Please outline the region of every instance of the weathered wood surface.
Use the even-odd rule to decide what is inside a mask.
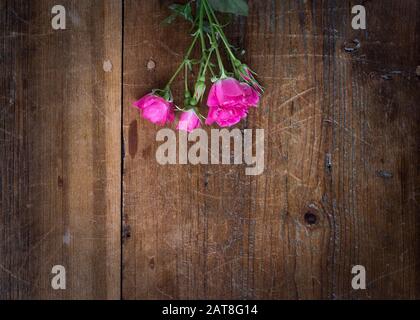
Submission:
[[[26,1],[1,0],[0,85],[0,158],[1,188],[0,218],[0,299],[28,299],[47,298],[79,299],[120,298],[120,244],[121,136],[121,3],[117,1],[61,1],[67,10],[67,30],[54,31],[51,26],[51,9],[58,2],[48,0]],[[51,287],[51,270],[54,265],[63,265],[67,272],[67,291],[54,291]],[[111,72],[104,72],[103,65],[108,59],[112,64]]]
[[[152,89],[163,85],[180,60],[188,41],[188,25],[178,28],[161,26],[170,1],[146,0],[60,1],[68,10],[68,30],[53,31],[50,24],[53,1],[0,0],[1,41],[0,46],[0,299],[50,298],[201,299],[207,298],[266,299],[325,299],[420,298],[420,220],[418,208],[419,164],[419,78],[415,71],[420,62],[419,33],[420,6],[416,0],[361,1],[368,11],[368,31],[354,31],[351,27],[351,7],[359,1],[250,0],[250,17],[235,20],[228,33],[236,45],[248,49],[244,59],[256,70],[267,90],[262,103],[239,128],[266,129],[266,170],[262,176],[246,177],[243,166],[159,166],[155,159],[157,128],[141,119],[129,104]],[[57,292],[50,288],[51,267],[59,263],[67,267],[67,291]],[[366,266],[368,288],[364,292],[351,289],[351,267],[358,264]],[[356,38],[362,46],[354,51],[344,50],[353,47]]]
[[[260,177],[246,177],[242,166],[158,166],[155,159],[157,128],[138,118],[137,111],[128,109],[130,103],[152,89],[161,86],[181,59],[187,39],[179,29],[165,28],[160,23],[167,13],[165,1],[143,1],[129,0],[125,2],[124,75],[124,139],[126,146],[124,193],[123,297],[128,299],[253,298],[278,299],[415,298],[419,291],[419,220],[417,199],[418,179],[418,163],[419,81],[415,73],[419,58],[418,26],[419,6],[416,1],[365,1],[368,14],[368,31],[354,31],[351,27],[351,6],[359,3],[346,1],[250,1],[250,18],[236,20],[229,33],[239,46],[247,49],[246,61],[256,69],[267,90],[261,108],[253,112],[242,128],[262,128],[266,130],[266,172]],[[355,292],[351,287],[352,265],[365,265],[368,275],[368,290]],[[353,39],[361,41],[361,49],[346,53],[345,47],[354,46]],[[156,63],[156,69],[146,69],[150,59]]]

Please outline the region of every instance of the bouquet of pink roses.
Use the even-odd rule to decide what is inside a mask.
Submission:
[[[247,15],[248,7],[246,0],[191,0],[185,5],[175,4],[169,7],[174,13],[165,21],[171,23],[177,16],[181,16],[193,24],[192,42],[186,53],[184,59],[166,86],[162,89],[156,89],[133,104],[140,110],[144,118],[158,125],[165,125],[175,121],[176,113],[180,113],[177,129],[190,132],[201,127],[203,121],[207,126],[215,123],[221,127],[229,127],[235,125],[248,116],[249,108],[258,106],[263,89],[254,77],[255,73],[238,58],[233,47],[229,42],[216,15],[215,11],[243,15]],[[185,89],[184,102],[182,108],[175,104],[171,90],[171,85],[183,70]],[[203,116],[201,104],[205,96],[207,87],[206,83],[210,74],[212,84],[207,97],[207,105],[208,109],[207,116]],[[194,66],[198,71],[192,90],[189,85],[189,77],[192,73]],[[198,60],[191,57],[193,50],[198,44],[201,48],[201,56]],[[225,66],[222,57],[222,49],[226,53],[230,65],[230,69]],[[193,15],[193,6],[195,2],[196,11]]]

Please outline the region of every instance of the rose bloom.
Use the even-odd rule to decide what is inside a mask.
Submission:
[[[149,121],[155,124],[162,125],[173,122],[175,118],[174,107],[172,102],[168,101],[161,97],[154,94],[150,93],[133,104],[140,110],[143,117]]]
[[[201,123],[199,118],[196,114],[194,110],[190,110],[186,112],[184,112],[181,114],[179,122],[177,128],[179,130],[190,132],[194,131],[196,129],[201,127]]]
[[[206,122],[207,125],[211,125],[215,122],[221,127],[229,127],[235,125],[247,116],[250,107],[255,107],[259,104],[260,96],[256,90],[246,83],[242,83],[233,78],[226,78],[218,81],[213,85],[209,93],[207,104],[209,108],[209,113]]]

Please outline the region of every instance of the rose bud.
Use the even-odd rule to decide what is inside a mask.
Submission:
[[[194,99],[198,102],[200,102],[202,99],[204,95],[206,90],[206,86],[205,81],[204,79],[199,79],[201,80],[198,80],[195,86]]]
[[[251,85],[254,89],[258,91],[259,94],[263,94],[264,93],[264,89],[263,88],[255,78],[254,75],[253,71],[246,65],[245,64],[241,64],[238,68],[240,78]]]

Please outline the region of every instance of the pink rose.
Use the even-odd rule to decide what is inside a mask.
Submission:
[[[221,127],[229,127],[239,123],[242,119],[246,118],[249,108],[253,106],[255,107],[259,104],[260,96],[257,91],[247,84],[239,82],[239,81],[233,78],[226,78],[218,81],[213,85],[210,91],[207,103],[210,110],[206,122],[207,125],[211,125],[215,122]]]
[[[181,114],[179,122],[177,128],[179,130],[190,132],[191,132],[196,129],[201,127],[201,123],[199,118],[196,114],[194,110],[190,110],[186,112],[184,112]]]
[[[142,98],[138,101],[134,103],[134,106],[138,108],[141,112],[142,116],[146,119],[155,124],[162,125],[173,122],[175,118],[174,108],[172,102],[168,101],[161,97],[151,93]]]

